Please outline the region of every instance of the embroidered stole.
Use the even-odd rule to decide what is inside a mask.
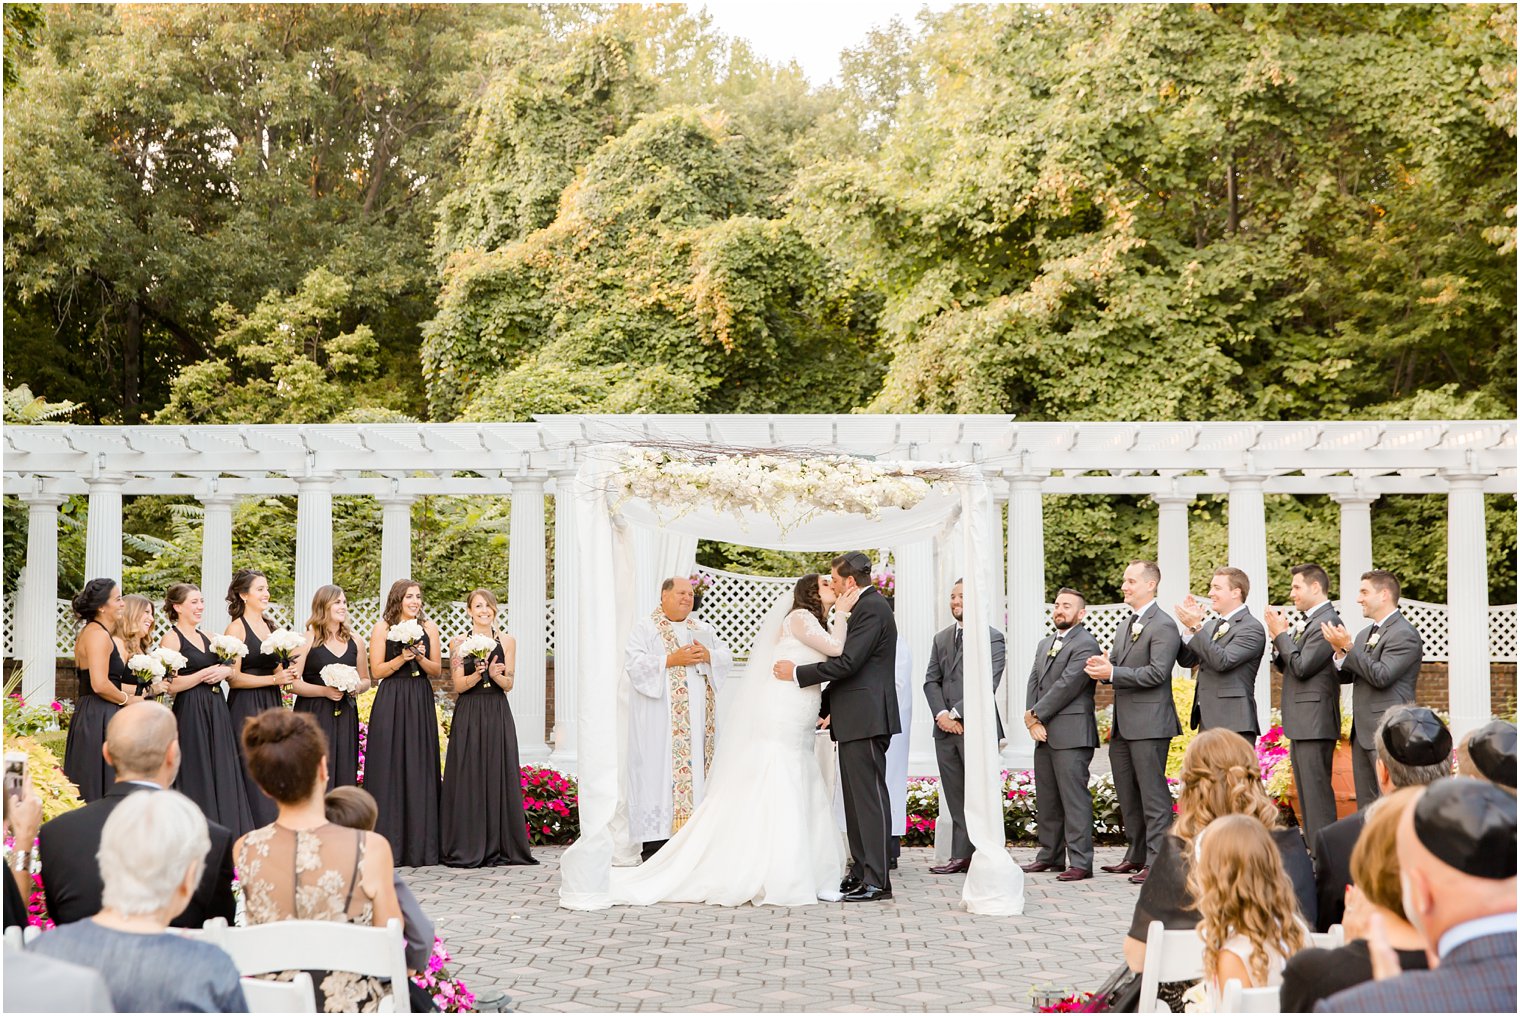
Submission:
[[[673,794],[673,817],[671,835],[675,834],[687,822],[695,808],[694,799],[691,721],[686,666],[667,667],[670,709]],[[710,770],[714,753],[715,729],[715,697],[712,681],[704,676],[705,702],[705,717],[703,771],[705,776]],[[674,623],[657,607],[651,616],[669,654],[682,648],[676,639]],[[693,632],[698,630],[698,624],[689,616],[684,623]]]

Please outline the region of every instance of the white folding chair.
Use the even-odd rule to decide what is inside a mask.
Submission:
[[[4,948],[7,950],[22,950],[24,943],[22,929],[18,925],[4,928]]]
[[[1160,983],[1200,979],[1203,975],[1203,942],[1195,929],[1172,931],[1166,930],[1160,921],[1152,921],[1148,927],[1145,959],[1143,968],[1138,1008],[1140,1013],[1171,1012],[1170,1007],[1156,998]]]
[[[40,926],[28,924],[23,930],[23,940],[24,944],[29,945],[35,941],[42,934],[44,929]]]
[[[1239,979],[1232,978],[1226,982],[1218,1012],[1223,1013],[1281,1013],[1280,988],[1270,987],[1244,989]]]
[[[381,1002],[381,1012],[411,1013],[401,920],[392,918],[384,929],[335,922],[292,920],[239,928],[206,929],[206,940],[220,946],[230,955],[242,976],[289,970],[341,971],[390,980],[390,996]]]
[[[1327,932],[1321,933],[1309,933],[1310,947],[1321,949],[1334,949],[1342,947],[1345,943],[1344,928],[1339,923],[1331,926]]]
[[[249,1013],[316,1013],[315,993],[310,975],[304,971],[299,971],[290,982],[278,982],[243,976],[241,983]]]

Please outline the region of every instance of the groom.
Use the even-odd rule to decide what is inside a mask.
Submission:
[[[837,743],[848,838],[853,865],[840,887],[845,902],[875,901],[892,898],[888,872],[889,797],[886,785],[886,754],[892,736],[902,731],[894,680],[897,632],[891,608],[872,583],[868,556],[854,551],[832,561],[832,587],[842,598],[858,591],[859,601],[847,612],[848,630],[841,655],[816,663],[799,666],[782,659],[773,667],[775,678],[808,687],[828,682],[824,722]]]

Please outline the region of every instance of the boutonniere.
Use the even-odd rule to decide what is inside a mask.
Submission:
[[[1144,625],[1137,621],[1131,624],[1130,637],[1131,642],[1134,642],[1144,630]]]
[[[1225,621],[1218,626],[1212,636],[1210,641],[1217,641],[1230,630],[1230,626],[1229,622]]]
[[[1063,647],[1064,643],[1062,639],[1058,637],[1052,644],[1047,654],[1047,658],[1056,656]]]
[[[1375,647],[1379,641],[1381,632],[1375,633],[1370,636],[1366,644],[1367,648]]]
[[[1306,631],[1306,622],[1300,621],[1293,624],[1293,639],[1295,642],[1301,640]]]

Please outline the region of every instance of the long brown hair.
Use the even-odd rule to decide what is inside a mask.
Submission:
[[[1218,956],[1230,938],[1243,934],[1254,947],[1247,963],[1254,987],[1266,987],[1271,953],[1289,957],[1307,944],[1293,887],[1285,871],[1279,851],[1267,827],[1250,814],[1229,814],[1213,820],[1196,838],[1201,855],[1190,866],[1188,884],[1200,916],[1198,931],[1202,940],[1205,977],[1217,981]]]
[[[1237,733],[1219,728],[1201,731],[1187,747],[1179,776],[1180,786],[1177,817],[1171,830],[1190,852],[1196,835],[1217,817],[1233,814],[1253,815],[1267,830],[1281,828],[1282,820],[1278,808],[1265,791],[1254,747]]]
[[[401,606],[404,598],[410,588],[417,587],[420,595],[421,588],[419,583],[410,578],[404,578],[394,581],[387,594],[383,615],[383,619],[388,626],[396,624],[401,618]],[[422,624],[426,619],[424,610],[420,606],[416,620]]]
[[[311,615],[306,624],[307,630],[312,633],[316,644],[321,644],[326,641],[332,604],[340,597],[347,599],[342,587],[329,583],[318,588],[313,597]],[[338,623],[337,635],[346,641],[354,640],[353,633],[348,621]]]
[[[129,594],[123,597],[123,606],[116,620],[112,634],[121,639],[124,645],[126,657],[146,652],[151,635],[145,636],[141,634],[140,627],[141,618],[144,612],[151,616],[154,608],[150,598],[135,594]]]
[[[246,608],[241,596],[250,590],[254,580],[261,577],[267,579],[267,575],[260,570],[252,569],[240,569],[233,574],[226,597],[229,618],[235,620],[243,618]]]
[[[795,585],[791,612],[799,609],[807,611],[815,616],[823,626],[827,624],[827,611],[823,604],[819,589],[820,577],[817,573],[809,573],[800,577]]]

